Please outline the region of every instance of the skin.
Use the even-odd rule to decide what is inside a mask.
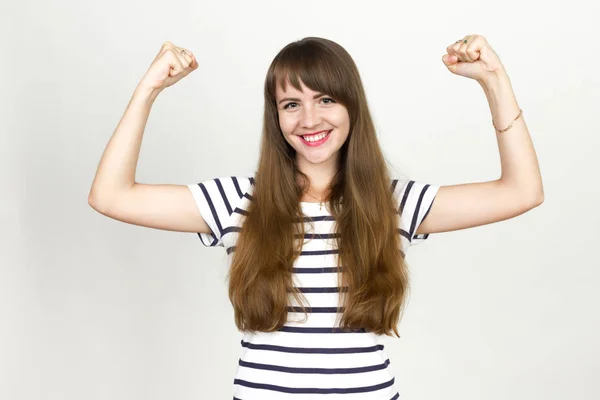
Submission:
[[[334,99],[326,94],[321,94],[310,89],[301,82],[301,92],[288,83],[285,91],[279,85],[276,89],[276,98],[280,128],[285,139],[296,151],[296,162],[299,170],[307,175],[310,182],[310,187],[306,189],[311,196],[302,197],[301,201],[316,201],[315,197],[320,200],[326,197],[326,188],[335,175],[339,150],[347,139],[349,132],[350,122],[348,110]],[[317,147],[311,147],[307,146],[300,135],[332,129],[330,136],[325,143]]]

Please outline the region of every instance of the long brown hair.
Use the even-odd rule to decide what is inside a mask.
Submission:
[[[297,178],[307,181],[307,176],[297,168],[294,150],[284,138],[279,126],[275,92],[277,84],[285,89],[288,82],[301,91],[300,81],[309,88],[328,95],[347,108],[350,119],[350,130],[346,141],[339,151],[337,171],[328,188],[328,205],[335,220],[338,255],[338,285],[347,287],[347,292],[340,291],[340,306],[343,311],[338,325],[344,329],[360,329],[390,336],[392,330],[399,338],[397,327],[409,286],[408,271],[400,245],[398,224],[400,211],[394,198],[386,161],[379,145],[359,73],[354,61],[344,48],[331,40],[309,37],[286,45],[276,56],[268,69],[264,89],[265,102],[260,154],[254,184],[254,190],[236,244],[229,273],[229,296],[233,306],[236,325],[240,331],[274,331],[282,327],[287,320],[288,300],[291,292],[306,314],[305,298],[292,283],[292,267],[302,248],[305,233],[300,202],[304,187]]]

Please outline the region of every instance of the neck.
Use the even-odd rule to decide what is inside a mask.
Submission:
[[[306,186],[304,186],[304,190],[307,191],[314,195],[321,194],[325,194],[328,190],[330,184],[337,171],[337,157],[331,157],[323,163],[315,164],[308,162],[305,158],[297,156],[296,163],[299,171],[301,171],[307,178]],[[301,186],[304,184],[303,180],[298,175],[298,182]]]

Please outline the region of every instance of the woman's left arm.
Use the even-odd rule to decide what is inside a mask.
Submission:
[[[487,98],[496,132],[501,164],[501,178],[492,181],[443,186],[439,188],[429,213],[418,228],[416,234],[452,231],[493,223],[515,217],[541,204],[544,198],[542,181],[536,153],[523,116],[518,117],[520,110],[507,73],[495,52],[489,45],[483,36],[471,35],[449,46],[442,60],[451,73],[476,80],[481,86]],[[512,123],[511,128],[503,132],[497,131],[506,129]]]

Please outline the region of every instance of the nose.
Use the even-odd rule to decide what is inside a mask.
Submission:
[[[301,122],[303,127],[306,128],[311,128],[320,124],[320,116],[317,110],[313,107],[304,107],[302,113],[302,118]]]

